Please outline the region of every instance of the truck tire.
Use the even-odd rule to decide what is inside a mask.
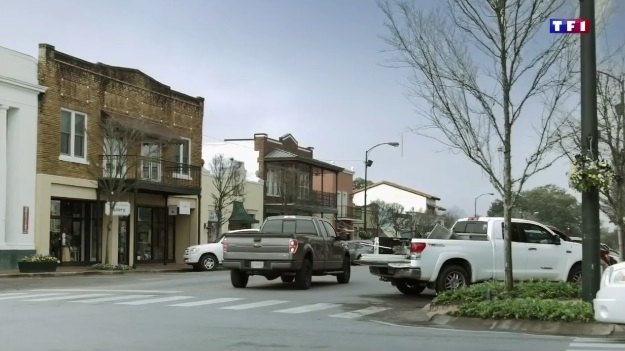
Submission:
[[[205,271],[212,271],[216,269],[218,265],[218,260],[216,256],[212,254],[208,253],[210,254],[206,254],[202,255],[197,264],[198,270]]]
[[[247,285],[249,279],[249,275],[245,272],[238,270],[231,270],[230,272],[231,282],[233,287],[236,288],[245,288]]]
[[[404,294],[409,295],[419,295],[426,287],[426,285],[415,281],[402,279],[395,281],[395,285],[398,290]]]
[[[341,273],[336,276],[337,278],[337,282],[340,284],[345,284],[349,283],[351,272],[351,261],[349,257],[345,256],[343,260],[343,268],[342,266],[343,273]]]
[[[312,280],[312,262],[308,259],[304,259],[301,269],[296,273],[295,278],[295,288],[302,290],[306,290],[310,288]]]
[[[469,279],[469,275],[464,267],[456,265],[450,265],[446,266],[440,271],[436,281],[436,289],[437,293],[438,293],[450,290],[454,290],[469,285],[470,281]]]
[[[582,280],[582,268],[581,264],[577,263],[573,265],[568,275],[567,280],[567,281],[572,283],[581,284]]]
[[[295,277],[292,275],[281,275],[281,278],[282,282],[287,283],[292,283]]]

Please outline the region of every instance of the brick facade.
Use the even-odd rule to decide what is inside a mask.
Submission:
[[[55,50],[53,46],[40,44],[38,76],[40,84],[48,86],[49,90],[42,96],[39,106],[38,163],[38,173],[88,179],[92,178],[85,164],[66,162],[59,162],[61,109],[64,108],[87,114],[87,161],[92,162],[102,155],[101,144],[89,140],[97,137],[98,126],[103,110],[121,115],[144,120],[168,128],[177,135],[191,139],[191,157],[190,164],[201,165],[202,124],[204,99],[200,97],[195,98],[176,91],[135,69],[109,66],[101,63],[91,63]],[[163,158],[173,161],[172,148],[165,148]]]

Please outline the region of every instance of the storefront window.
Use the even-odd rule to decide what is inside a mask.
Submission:
[[[100,218],[99,213],[99,206],[94,202],[53,199],[51,200],[50,225],[50,255],[56,256],[63,263],[85,263],[96,262],[99,256],[99,232],[96,228]]]

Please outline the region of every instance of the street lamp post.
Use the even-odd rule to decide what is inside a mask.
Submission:
[[[482,193],[474,198],[474,217],[477,217],[477,200],[481,197],[487,195],[494,195],[494,193]]]
[[[389,145],[395,147],[399,146],[399,142],[383,142],[385,143],[380,143],[373,146],[366,150],[365,157],[365,162],[364,189],[364,232],[367,233],[367,190],[368,186],[367,181],[367,169],[372,165],[373,161],[369,160],[368,153],[375,148],[384,145]]]

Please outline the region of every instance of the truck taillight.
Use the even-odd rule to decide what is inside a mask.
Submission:
[[[410,252],[413,254],[421,254],[424,250],[426,247],[426,243],[416,242],[412,242],[410,248]]]
[[[225,237],[222,241],[223,253],[227,252],[228,248],[228,244],[226,239]]]
[[[289,244],[289,253],[294,255],[297,250],[298,246],[298,241],[294,239],[290,239]]]

